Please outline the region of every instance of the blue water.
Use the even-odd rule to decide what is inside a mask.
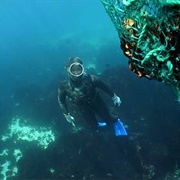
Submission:
[[[129,71],[127,67],[127,60],[124,56],[120,48],[118,36],[116,31],[101,2],[93,0],[57,0],[51,1],[33,0],[5,1],[0,1],[0,90],[1,94],[0,99],[0,136],[8,132],[8,125],[13,117],[17,116],[26,119],[26,123],[36,126],[52,127],[56,137],[56,141],[51,144],[46,150],[41,149],[33,143],[21,141],[15,144],[14,141],[1,142],[0,154],[4,148],[9,148],[11,152],[15,148],[20,148],[25,156],[15,164],[20,168],[15,177],[9,179],[102,179],[143,179],[143,177],[153,177],[161,179],[165,177],[169,171],[172,175],[175,169],[179,167],[179,105],[174,94],[170,88],[158,82],[142,79],[138,79],[135,74]],[[71,56],[79,56],[83,61],[86,68],[92,63],[96,66],[95,71],[122,99],[122,106],[113,110],[111,100],[107,96],[103,96],[112,111],[119,116],[127,127],[128,137],[122,138],[118,138],[105,133],[92,135],[90,131],[85,134],[73,134],[69,125],[65,120],[59,107],[57,101],[57,88],[59,84],[66,76],[64,66],[67,58]],[[15,163],[12,155],[3,158],[3,163],[6,159],[11,160]],[[79,118],[78,112],[75,118]],[[54,172],[49,171],[51,167]]]
[[[100,62],[101,66],[101,70],[104,69],[106,64],[110,64],[114,65],[121,64],[121,62],[117,60],[121,55],[119,48],[119,41],[115,30],[100,1],[88,1],[84,2],[80,0],[76,1],[22,1],[0,1],[0,21],[1,25],[0,58],[1,87],[7,87],[7,84],[14,87],[23,83],[37,83],[41,82],[46,83],[61,71],[63,71],[66,59],[71,56],[80,56],[86,64],[86,61],[99,58],[96,56],[102,56],[101,48],[107,50],[113,46],[113,51],[116,53],[110,57],[106,57]],[[7,81],[4,80],[6,77]]]

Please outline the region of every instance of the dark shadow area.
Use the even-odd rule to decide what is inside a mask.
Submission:
[[[49,148],[45,150],[41,150],[34,145],[25,145],[23,150],[24,156],[18,163],[19,169],[19,173],[16,179],[105,179],[122,179],[126,180],[135,179],[162,179],[166,176],[168,172],[173,174],[176,167],[179,167],[180,160],[179,155],[180,150],[179,137],[180,133],[179,129],[180,125],[179,118],[179,105],[176,101],[175,96],[171,89],[163,84],[145,79],[139,79],[132,73],[125,68],[120,67],[112,68],[108,67],[100,77],[122,98],[122,104],[120,108],[114,108],[110,98],[103,94],[104,99],[107,103],[112,113],[116,114],[128,126],[127,130],[129,134],[128,137],[116,137],[105,129],[101,129],[98,134],[87,130],[77,133],[72,133],[72,127],[67,123],[62,114],[57,102],[57,88],[59,84],[65,77],[63,74],[59,75],[46,86],[42,86],[33,85],[25,87],[19,87],[11,98],[5,103],[0,103],[1,107],[4,108],[3,119],[8,119],[16,113],[24,117],[31,117],[32,123],[43,125],[48,125],[52,126],[56,133],[56,141],[51,144]],[[69,106],[79,124],[84,121],[77,110],[76,106]],[[19,105],[13,106],[14,102],[19,102]],[[55,172],[50,172],[51,167]]]

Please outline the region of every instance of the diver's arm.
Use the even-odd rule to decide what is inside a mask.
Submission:
[[[114,95],[114,92],[110,89],[108,85],[107,85],[98,77],[94,75],[91,75],[91,77],[92,81],[95,86],[95,87],[99,88],[109,95],[111,97],[115,96]]]
[[[63,114],[68,114],[69,113],[68,108],[66,102],[66,93],[63,87],[59,87],[61,88],[58,88],[58,102],[63,112]]]
[[[112,99],[115,106],[119,106],[121,105],[121,101],[120,97],[117,96],[109,87],[109,86],[104,83],[99,77],[92,75],[91,74],[91,78],[93,82],[94,85],[96,85],[94,86],[100,88],[101,89],[109,95]]]
[[[66,120],[70,123],[73,125],[71,126],[75,126],[75,122],[74,124],[75,120],[74,117],[70,115],[66,102],[66,92],[64,88],[62,87],[60,88],[58,88],[58,101],[60,106],[62,110]]]

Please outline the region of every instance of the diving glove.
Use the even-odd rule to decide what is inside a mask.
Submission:
[[[68,113],[69,114],[64,114],[65,117],[68,122],[72,124],[72,126],[75,126],[75,122],[74,124],[75,120],[73,116],[72,116]]]
[[[121,104],[122,103],[120,97],[118,97],[115,93],[114,96],[112,98],[114,105],[119,107]]]

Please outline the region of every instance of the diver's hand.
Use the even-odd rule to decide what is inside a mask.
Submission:
[[[118,97],[115,93],[114,96],[112,98],[114,105],[119,107],[121,104],[122,103],[120,97]]]
[[[75,120],[73,116],[72,116],[68,113],[69,114],[64,114],[65,117],[67,121],[73,125],[74,126],[75,126],[75,122],[74,124]]]

